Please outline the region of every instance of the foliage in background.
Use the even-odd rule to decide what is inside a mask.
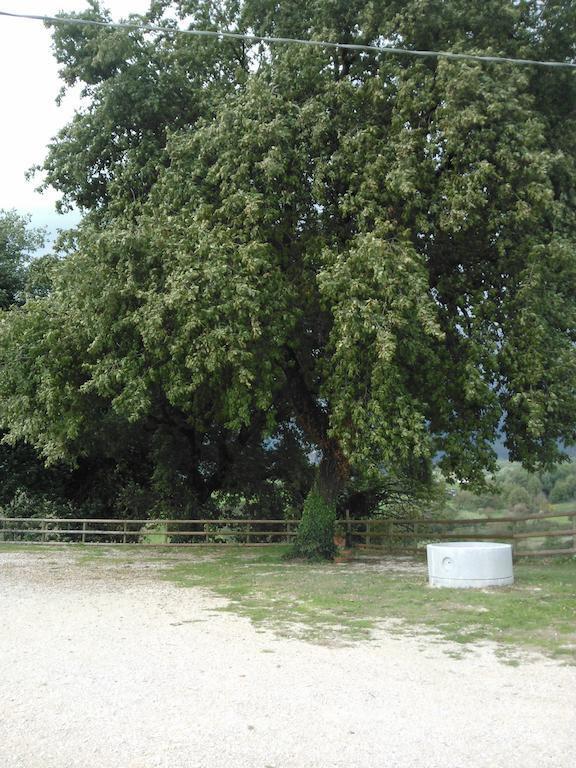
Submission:
[[[474,493],[462,486],[453,487],[449,496],[451,508],[456,512],[461,511],[487,515],[504,511],[509,514],[521,515],[553,511],[553,505],[572,502],[576,512],[576,461],[573,460],[542,472],[530,473],[519,464],[504,462],[494,477],[490,488],[482,493]]]

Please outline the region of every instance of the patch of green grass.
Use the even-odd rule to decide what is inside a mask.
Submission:
[[[550,504],[551,511],[565,514],[576,513],[576,500],[565,502],[561,502]]]
[[[165,523],[158,523],[155,525],[149,524],[146,529],[145,533],[142,538],[142,542],[146,544],[152,544],[161,545],[167,543],[167,537],[166,535],[167,527]]]
[[[0,542],[0,553],[17,553],[15,552],[38,553],[53,552],[61,550],[65,545],[45,543],[47,544],[39,544],[27,542],[8,543],[4,542]]]
[[[515,585],[508,588],[477,590],[430,589],[423,569],[389,570],[390,558],[340,564],[287,561],[282,557],[288,547],[274,546],[264,548],[199,546],[184,551],[161,547],[144,550],[139,546],[109,547],[85,545],[34,545],[24,544],[0,544],[0,552],[62,553],[73,556],[78,566],[105,570],[108,563],[156,562],[164,567],[156,573],[183,587],[202,587],[229,600],[227,609],[251,619],[258,629],[271,629],[279,634],[324,643],[346,643],[369,638],[379,626],[397,634],[428,634],[431,639],[445,639],[456,643],[447,650],[458,659],[478,642],[496,642],[501,659],[512,665],[518,664],[524,651],[537,651],[572,664],[576,664],[576,559],[523,561],[515,565]]]
[[[283,547],[275,547],[264,550],[236,549],[213,550],[209,559],[180,562],[167,568],[164,576],[179,585],[204,587],[229,600],[228,608],[282,634],[323,642],[339,640],[345,642],[367,637],[383,621],[390,631],[405,633],[425,631],[465,646],[484,641],[497,642],[502,649],[536,651],[576,664],[576,562],[572,560],[541,562],[523,562],[515,566],[516,583],[513,587],[475,590],[430,589],[424,573],[419,571],[391,572],[380,568],[378,562],[340,565],[287,562],[282,559]]]

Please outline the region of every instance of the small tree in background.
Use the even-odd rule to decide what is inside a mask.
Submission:
[[[0,210],[0,310],[5,310],[15,304],[23,302],[31,255],[45,244],[45,232],[41,228],[30,228],[30,217],[22,216],[15,211]]]

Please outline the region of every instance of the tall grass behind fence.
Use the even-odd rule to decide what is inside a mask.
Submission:
[[[162,546],[194,546],[198,544],[241,545],[262,545],[293,542],[298,519],[278,520],[244,519],[154,520],[23,518],[0,517],[0,542],[9,543],[54,544],[77,543],[88,544]],[[535,514],[521,516],[481,517],[469,519],[422,518],[418,519],[396,518],[355,520],[348,518],[337,521],[337,532],[350,546],[400,554],[421,552],[427,543],[446,540],[507,542],[512,544],[515,556],[547,556],[576,554],[576,510]]]

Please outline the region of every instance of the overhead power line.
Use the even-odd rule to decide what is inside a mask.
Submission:
[[[221,39],[238,39],[253,42],[260,42],[268,44],[295,44],[315,47],[388,54],[395,54],[429,58],[442,58],[485,63],[508,64],[524,66],[534,66],[550,68],[569,68],[576,69],[576,62],[546,61],[508,57],[459,53],[444,51],[416,50],[404,48],[303,39],[263,36],[246,33],[239,33],[224,31],[172,28],[153,24],[146,25],[129,22],[113,22],[84,19],[13,13],[0,11],[0,16],[41,21],[52,24],[69,24],[131,30],[145,32],[158,32],[169,35],[185,35]]]

